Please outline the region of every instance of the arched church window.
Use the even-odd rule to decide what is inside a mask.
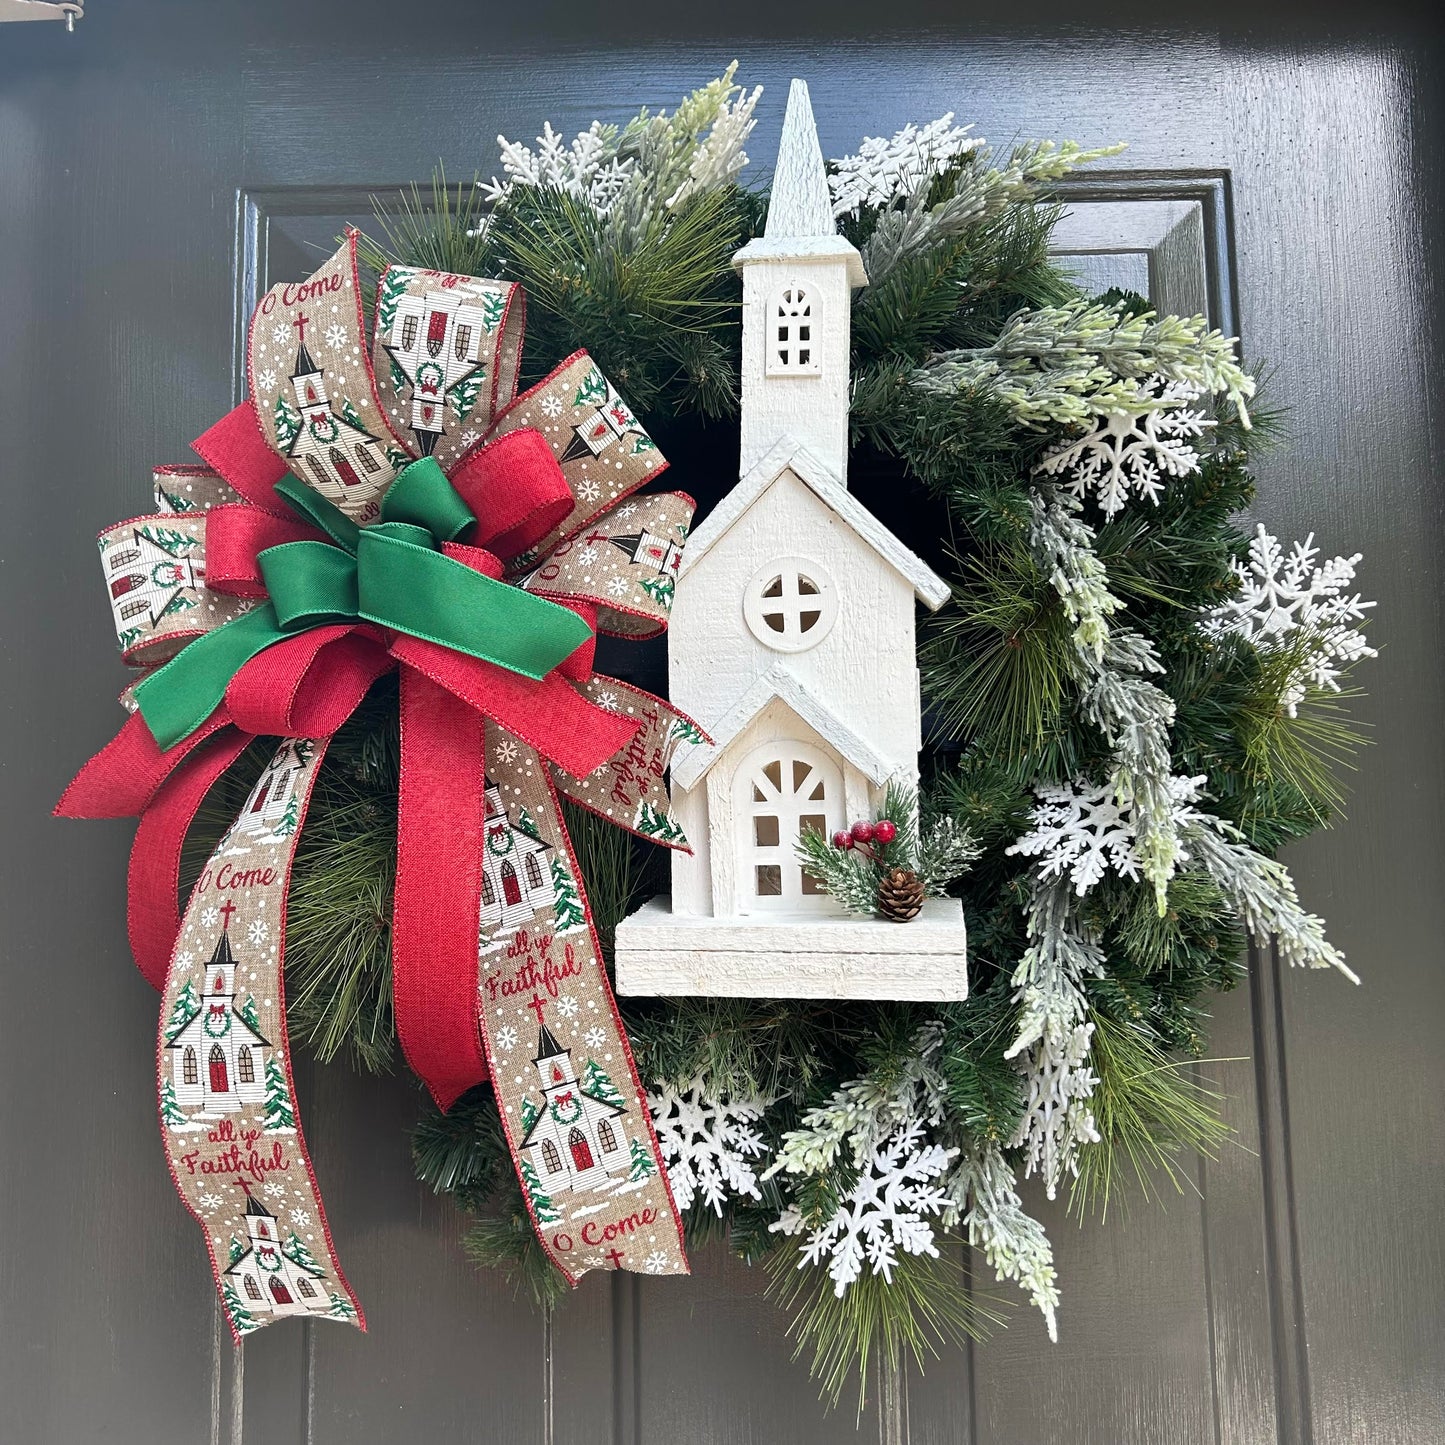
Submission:
[[[454,353],[457,360],[464,361],[468,359],[472,327],[463,325],[458,325],[455,330],[454,345]]]
[[[535,854],[527,853],[524,864],[528,883],[530,889],[539,889],[544,885],[539,863]]]
[[[186,1046],[183,1055],[183,1082],[189,1085],[193,1085],[199,1082],[197,1057],[194,1047]]]
[[[109,567],[112,572],[116,571],[123,567],[139,561],[140,555],[139,548],[131,547],[109,553]]]
[[[483,904],[489,907],[495,905],[495,891],[490,876],[483,871],[481,883],[481,894]]]
[[[129,620],[148,612],[149,604],[145,598],[135,598],[125,603],[120,610],[120,616],[122,620]]]
[[[543,1139],[541,1147],[545,1167],[548,1173],[556,1173],[562,1169],[562,1163],[559,1151],[551,1139]]]
[[[371,452],[367,444],[359,441],[354,448],[355,455],[363,470],[368,473],[377,473],[380,469],[380,465]]]
[[[237,1059],[238,1075],[240,1082],[249,1084],[255,1082],[254,1065],[251,1049],[247,1046],[242,1046],[239,1051]]]
[[[401,349],[405,351],[411,350],[415,346],[418,324],[415,314],[404,317],[400,345]]]
[[[797,375],[818,375],[821,369],[815,331],[819,318],[816,313],[815,293],[794,281],[775,291],[769,303],[769,322],[766,373],[770,376]]]
[[[617,1145],[615,1134],[609,1121],[603,1120],[598,1124],[598,1135],[600,1146],[604,1152],[615,1152]]]
[[[311,455],[306,455],[305,460],[314,477],[321,485],[329,487],[335,485],[335,480],[318,457]]]
[[[837,593],[827,572],[815,562],[797,557],[782,557],[767,564],[755,573],[744,591],[744,616],[751,633],[770,650],[800,653],[826,638],[837,617]]]
[[[259,1286],[254,1278],[247,1274],[244,1278],[244,1284],[247,1296],[254,1301],[261,1301],[263,1296]]]
[[[844,805],[842,772],[836,760],[820,746],[787,739],[768,744],[745,759],[735,775],[733,798],[738,854],[743,861],[739,907],[743,913],[836,911],[836,904],[801,867],[796,858],[797,844],[805,830],[827,835],[842,825]]]
[[[303,1276],[297,1280],[298,1288],[298,1292],[305,1298],[314,1298],[316,1294],[315,1289],[310,1280]]]

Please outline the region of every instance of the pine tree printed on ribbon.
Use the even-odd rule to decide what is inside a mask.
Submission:
[[[642,579],[638,584],[642,591],[652,598],[658,605],[670,610],[675,592],[675,579],[670,573],[658,576]]]
[[[629,1179],[634,1182],[650,1178],[655,1171],[655,1165],[650,1153],[638,1139],[632,1139],[630,1149],[631,1165]]]
[[[145,525],[136,529],[136,535],[172,556],[180,556],[196,549],[200,544],[198,539],[176,529],[151,525]]]
[[[561,1221],[562,1215],[549,1195],[544,1192],[539,1179],[530,1161],[524,1158],[521,1163],[521,1176],[534,1214],[538,1222],[544,1224],[553,1224]]]
[[[301,430],[301,416],[287,401],[284,395],[278,395],[273,413],[275,429],[279,446],[288,451]]]
[[[295,1132],[294,1110],[282,1067],[275,1057],[268,1059],[264,1075],[266,1090],[264,1103],[265,1113],[263,1128],[269,1133]]]
[[[261,1033],[260,1025],[255,998],[248,993],[243,1003],[236,1009],[245,1024],[257,1034]]]
[[[574,405],[579,406],[588,405],[600,407],[606,403],[608,395],[607,383],[600,370],[594,368],[581,381],[574,399]]]
[[[690,744],[703,744],[706,740],[704,733],[690,719],[680,716],[675,718],[669,732],[669,742],[684,742]]]
[[[593,1059],[589,1058],[583,1071],[582,1084],[583,1092],[604,1103],[621,1108],[625,1108],[625,1102],[613,1083],[608,1073]]]
[[[354,1319],[356,1312],[350,1301],[338,1293],[333,1291],[329,1297],[330,1308],[328,1312],[329,1317],[343,1321],[350,1321]]]
[[[633,825],[635,830],[642,835],[672,844],[686,843],[686,834],[680,825],[650,803],[644,801],[640,806],[637,817]]]
[[[573,879],[569,871],[559,858],[554,857],[550,862],[554,895],[554,912],[557,933],[562,934],[573,931],[585,925],[586,915]]]
[[[170,1127],[174,1127],[183,1124],[187,1121],[187,1117],[178,1105],[172,1080],[169,1076],[163,1082],[160,1097],[160,1115],[163,1123]]]
[[[222,1287],[223,1302],[232,1327],[236,1334],[244,1335],[259,1328],[259,1324],[245,1307],[231,1280],[226,1279]]]
[[[495,332],[505,313],[507,301],[506,293],[488,288],[479,299],[479,304],[483,314],[483,325],[489,335]]]
[[[171,1016],[166,1028],[165,1037],[166,1045],[172,1043],[186,1025],[193,1019],[200,1009],[199,998],[193,982],[188,979],[178,994],[174,1003]]]
[[[398,304],[416,272],[411,268],[392,266],[387,269],[381,280],[377,304],[377,314],[378,330],[389,334],[393,325]],[[398,370],[393,362],[394,372]]]
[[[486,378],[485,367],[478,367],[456,382],[447,390],[446,399],[453,408],[458,419],[463,419],[473,410]]]
[[[300,1268],[318,1274],[323,1272],[320,1265],[306,1245],[293,1230],[286,1242],[282,1246],[282,1254]]]

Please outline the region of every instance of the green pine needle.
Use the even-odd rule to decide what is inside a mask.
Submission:
[[[826,1270],[808,1264],[800,1268],[796,1249],[781,1249],[767,1257],[768,1297],[793,1315],[788,1332],[796,1343],[794,1359],[809,1356],[809,1370],[829,1406],[836,1406],[851,1378],[858,1385],[858,1416],[866,1405],[868,1381],[882,1368],[901,1369],[906,1359],[920,1372],[946,1348],[960,1348],[971,1340],[982,1340],[1005,1319],[993,1301],[974,1295],[962,1263],[962,1250],[952,1241],[943,1240],[940,1258],[900,1254],[888,1280],[867,1268],[839,1297]]]

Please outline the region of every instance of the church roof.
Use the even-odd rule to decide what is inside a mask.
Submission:
[[[563,1055],[569,1052],[560,1045],[545,1024],[541,1024],[539,1031],[538,1052],[533,1061],[534,1063],[545,1059]]]
[[[247,1187],[246,1192],[247,1207],[244,1212],[245,1216],[265,1217],[275,1219],[274,1214],[265,1206],[255,1199]]]
[[[713,545],[751,508],[785,471],[791,471],[891,568],[912,585],[917,599],[931,610],[937,610],[950,595],[950,586],[899,540],[855,497],[809,449],[785,436],[748,471],[688,539],[678,576],[683,576],[696,569]]]
[[[846,259],[851,286],[860,287],[868,282],[860,254],[851,243],[837,235],[827,177],[806,83],[796,78],[791,83],[763,237],[753,239],[733,257],[736,269],[752,259],[795,259],[839,257]]]
[[[224,929],[218,939],[209,963],[230,967],[236,965],[229,941],[228,931]]]
[[[759,677],[726,715],[710,729],[714,740],[709,744],[693,744],[679,751],[672,764],[673,782],[689,790],[697,785],[737,737],[770,702],[777,698],[831,747],[879,787],[885,784],[896,769],[786,669],[780,665]]]
[[[316,374],[322,370],[316,365],[303,338],[299,344],[295,367],[292,374],[292,378]]]

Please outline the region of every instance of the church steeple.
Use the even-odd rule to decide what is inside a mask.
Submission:
[[[538,1073],[543,1095],[549,1095],[554,1091],[576,1084],[576,1076],[571,1063],[569,1050],[560,1045],[546,1024],[542,1023],[539,1027],[538,1051],[533,1061]]]
[[[848,427],[851,292],[868,282],[859,251],[836,230],[823,157],[805,82],[792,81],[764,232],[733,256],[744,288],[741,420],[741,472],[744,476],[781,441],[804,444],[841,483],[846,481]]]
[[[322,370],[314,361],[305,340],[305,329],[309,318],[303,314],[293,324],[298,332],[298,349],[295,364],[290,378],[298,406],[305,412],[308,408],[329,406]]]
[[[228,1011],[235,992],[234,984],[236,963],[229,941],[228,929],[231,915],[235,912],[235,906],[228,899],[219,911],[222,917],[222,930],[218,938],[207,966],[204,991],[207,998],[213,1002],[223,1002]]]

